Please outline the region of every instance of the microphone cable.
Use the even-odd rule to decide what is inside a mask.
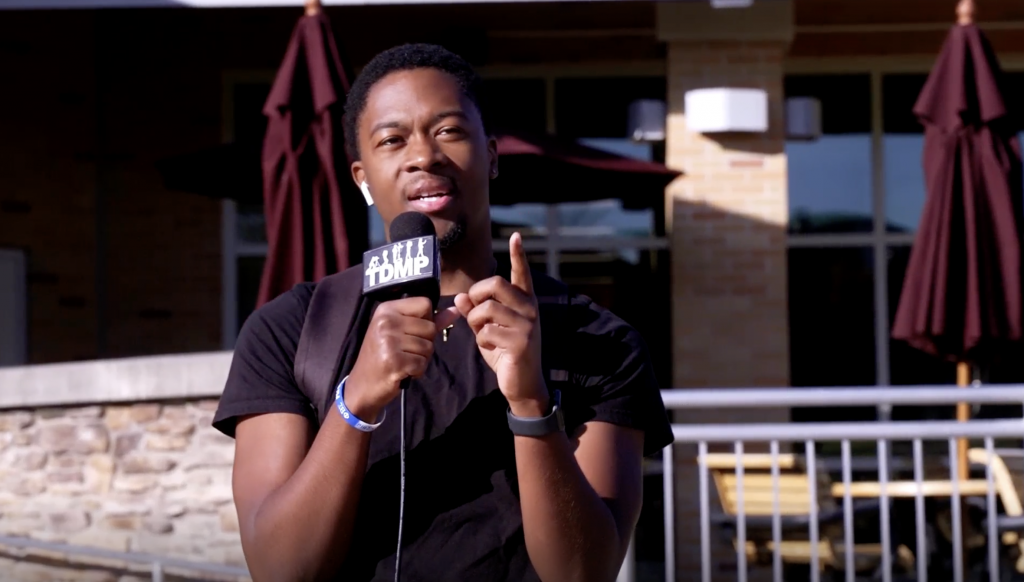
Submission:
[[[395,582],[400,582],[402,541],[403,535],[405,494],[406,472],[406,464],[405,460],[406,452],[405,424],[406,396],[409,380],[407,379],[401,383],[400,398],[400,488],[397,546],[395,564]]]

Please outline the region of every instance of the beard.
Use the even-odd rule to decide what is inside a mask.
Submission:
[[[438,246],[441,251],[451,248],[456,245],[464,239],[466,231],[464,218],[459,217],[438,239]]]

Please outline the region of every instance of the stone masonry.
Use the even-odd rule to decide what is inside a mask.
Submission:
[[[0,412],[0,535],[17,536],[120,551],[140,552],[204,562],[244,566],[231,487],[233,441],[210,427],[217,400],[200,400]],[[118,564],[94,564],[39,554],[18,555],[0,547],[0,580],[34,581],[69,580],[124,582],[149,578],[145,570],[134,572]]]

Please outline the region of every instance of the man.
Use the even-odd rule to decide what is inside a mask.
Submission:
[[[671,431],[643,341],[632,328],[585,297],[572,295],[564,321],[539,321],[535,286],[547,280],[530,272],[519,234],[509,240],[510,268],[498,267],[491,246],[488,183],[499,174],[496,141],[488,135],[477,96],[479,80],[465,61],[435,45],[406,45],[384,52],[369,63],[352,86],[346,106],[346,142],[355,161],[351,169],[355,183],[368,190],[386,225],[406,210],[425,213],[435,225],[441,250],[441,299],[435,316],[428,298],[411,298],[382,302],[374,309],[353,367],[339,375],[338,405],[319,426],[292,373],[296,347],[314,284],[299,285],[253,313],[241,331],[214,426],[237,439],[233,483],[243,548],[255,581],[327,580],[393,580],[398,523],[399,384],[408,376],[415,379],[407,390],[407,490],[401,572],[406,580],[595,582],[615,580],[639,515],[642,493],[641,458],[671,443]],[[528,437],[513,425],[554,416],[554,394],[560,395],[566,428]],[[541,352],[567,354],[567,380],[547,379],[541,369]],[[540,324],[569,329],[561,345],[541,345]]]

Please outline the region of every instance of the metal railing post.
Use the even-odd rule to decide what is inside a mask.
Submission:
[[[630,540],[623,562],[615,582],[636,582],[636,570],[635,547],[635,534]]]
[[[225,576],[236,578],[249,578],[250,574],[246,568],[221,564],[197,562],[183,559],[138,552],[121,552],[94,547],[73,545],[14,536],[0,535],[0,546],[22,550],[41,550],[79,558],[92,558],[138,565],[149,565],[152,579],[157,582],[162,582],[164,578],[164,569],[168,567],[201,574]]]
[[[163,565],[158,561],[152,564],[152,582],[164,582],[163,570]]]
[[[674,457],[673,444],[664,448],[662,453],[663,483],[664,538],[665,550],[664,548],[665,578],[666,582],[675,582],[675,536],[674,481]]]
[[[713,570],[710,528],[724,508],[712,508],[709,482],[714,471],[727,470],[736,490],[727,492],[732,541],[736,548],[737,578],[742,581],[746,575],[746,540],[772,545],[770,560],[751,567],[769,566],[777,580],[786,558],[780,555],[780,521],[796,507],[783,501],[780,489],[800,485],[782,485],[780,471],[780,443],[805,443],[806,479],[811,502],[807,514],[810,541],[809,556],[811,564],[824,556],[816,556],[818,532],[816,498],[829,496],[830,491],[816,491],[816,466],[828,473],[841,473],[841,483],[830,483],[832,497],[841,498],[843,561],[844,579],[855,580],[855,498],[876,497],[880,503],[877,510],[883,549],[877,574],[881,580],[894,580],[896,560],[912,544],[918,582],[928,580],[930,553],[924,503],[929,496],[947,497],[951,503],[952,551],[953,572],[948,575],[955,582],[964,581],[964,543],[958,533],[970,517],[962,512],[960,500],[985,493],[988,543],[984,557],[990,582],[997,582],[1002,565],[999,550],[998,475],[993,474],[992,464],[999,465],[1001,452],[995,449],[995,439],[1012,439],[1021,447],[1021,420],[1015,416],[1007,419],[974,419],[970,421],[893,421],[844,422],[672,424],[675,444],[697,445],[698,482],[697,494],[700,505],[700,566],[700,579],[709,582]],[[953,386],[770,389],[750,388],[665,390],[661,393],[667,409],[673,410],[876,406],[887,411],[897,406],[1024,403],[1024,384],[963,390]],[[675,581],[674,475],[671,446],[666,448],[663,469],[665,497],[665,580]],[[977,479],[960,482],[954,445],[958,439],[984,439],[988,464],[982,490]],[[950,454],[927,459],[949,469],[948,481],[926,478],[924,441],[947,441]],[[902,497],[913,503],[915,540],[903,539],[899,520],[890,511],[889,500]],[[850,441],[873,443],[876,449],[872,457],[855,458]],[[842,459],[822,458],[821,442],[840,442]],[[913,458],[894,457],[893,442],[911,441]],[[735,461],[707,453],[711,445],[732,445]],[[744,443],[770,443],[770,455],[745,454]],[[855,472],[877,472],[877,483],[855,483]],[[758,558],[768,558],[766,547],[758,547]],[[770,532],[764,519],[771,511]],[[747,512],[755,512],[759,519],[749,520]],[[789,457],[787,471],[794,467]]]

